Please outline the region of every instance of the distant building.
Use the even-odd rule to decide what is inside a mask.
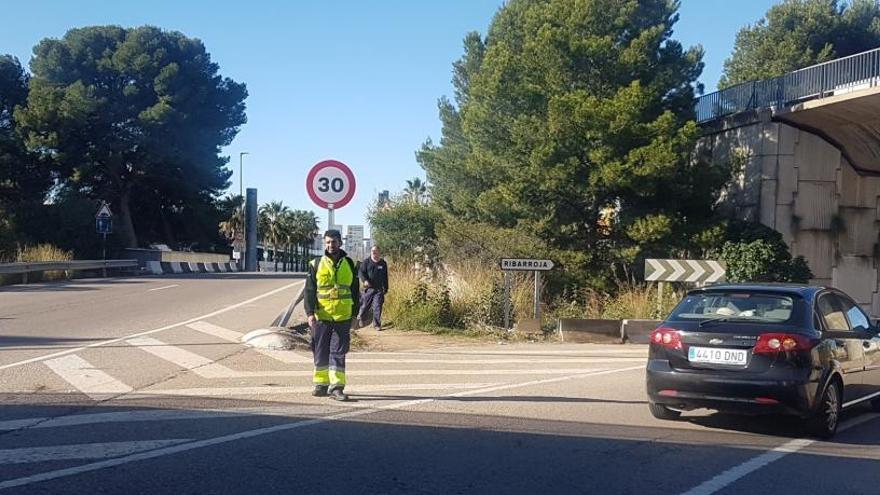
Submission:
[[[364,257],[363,241],[364,241],[364,225],[348,225],[344,243],[344,248],[351,258],[357,260],[362,260]]]
[[[388,190],[383,190],[378,194],[377,201],[377,208],[383,208],[390,205],[390,194]]]

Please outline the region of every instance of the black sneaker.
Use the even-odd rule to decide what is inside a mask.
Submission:
[[[318,385],[316,387],[315,385],[313,392],[312,391],[312,396],[317,397],[326,397],[328,394],[328,386]]]
[[[339,401],[348,401],[349,399],[348,395],[345,394],[342,389],[337,388],[330,391],[329,396],[333,399]]]

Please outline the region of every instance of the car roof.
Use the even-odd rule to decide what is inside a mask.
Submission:
[[[828,289],[828,287],[815,285],[784,283],[726,283],[711,285],[689,291],[691,293],[725,291],[741,291],[772,292],[780,294],[787,294],[798,295],[802,297],[810,297],[823,290]]]

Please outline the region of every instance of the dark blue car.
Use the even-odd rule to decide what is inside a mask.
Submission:
[[[798,285],[759,284],[745,285],[734,284],[713,286],[690,291],[661,325],[652,333],[647,368],[647,389],[650,411],[657,419],[677,419],[684,410],[706,408],[729,412],[756,413],[788,413],[802,417],[811,434],[824,438],[833,436],[837,428],[841,410],[867,402],[876,410],[880,410],[880,335],[864,311],[846,294],[833,288]]]

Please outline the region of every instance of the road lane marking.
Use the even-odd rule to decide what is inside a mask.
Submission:
[[[561,350],[527,351],[514,350],[506,351],[456,351],[452,350],[430,351],[395,351],[391,352],[377,351],[357,351],[350,354],[352,356],[383,355],[413,355],[417,356],[434,355],[475,355],[530,356],[571,355],[577,357],[590,357],[590,355],[604,355],[608,354],[617,355],[621,355],[621,357],[647,357],[648,353],[647,347],[627,349],[628,344],[624,344],[619,350],[603,349],[585,350]],[[624,356],[630,354],[633,356]]]
[[[217,337],[223,340],[231,342],[240,343],[243,333],[235,331],[203,321],[199,321],[185,325],[189,328],[211,336]]]
[[[267,427],[187,443],[78,466],[52,471],[0,482],[0,489],[12,488],[104,469],[139,461],[151,459],[249,438],[323,424],[328,422],[369,415],[384,411],[404,408],[442,400],[446,398],[473,395],[501,390],[525,387],[582,378],[644,369],[643,365],[612,370],[539,380],[484,388],[442,396],[407,401],[379,407],[349,411],[328,416]]]
[[[221,409],[201,409],[191,410],[157,409],[137,410],[103,413],[79,414],[54,418],[46,417],[38,417],[4,421],[0,421],[0,431],[9,431],[29,429],[59,428],[97,424],[193,420],[199,420],[204,419],[255,416],[289,416],[312,415],[328,413],[337,410],[329,405],[322,406],[312,405],[281,406]]]
[[[203,321],[199,321],[185,325],[189,328],[230,342],[241,343],[241,338],[245,334]],[[269,350],[263,349],[251,348],[252,350],[278,361],[286,364],[313,363],[312,358],[300,355],[292,351]]]
[[[172,284],[174,285],[169,285],[167,286],[150,289],[147,290],[149,291],[156,291],[168,289],[172,288],[179,287],[179,284]]]
[[[125,400],[161,396],[214,397],[222,397],[266,395],[300,394],[309,393],[313,390],[313,386],[256,386],[254,387],[230,387],[224,388],[218,387],[206,388],[172,389],[141,390],[119,398]],[[360,395],[364,393],[411,390],[456,390],[482,388],[498,385],[496,383],[429,383],[425,384],[364,385],[346,387],[354,395]]]
[[[44,447],[35,447],[0,450],[0,465],[19,464],[66,460],[101,459],[127,455],[185,443],[194,441],[191,439],[167,439],[161,440],[96,443],[72,445],[63,445]]]
[[[109,344],[118,343],[129,339],[153,334],[186,325],[201,320],[207,319],[253,303],[257,301],[284,291],[304,283],[304,281],[298,281],[270,291],[244,301],[234,304],[213,312],[183,321],[155,329],[136,333],[125,336],[93,343],[85,346],[70,349],[11,363],[4,365],[0,365],[0,370],[3,370],[66,355],[77,353],[87,349],[104,346]]]
[[[150,337],[139,337],[134,339],[128,339],[126,343],[146,352],[205,378],[223,378],[236,376],[237,372],[217,363],[213,360],[179,347],[171,345]]]
[[[716,493],[749,474],[762,468],[786,456],[797,452],[819,441],[818,439],[799,438],[788,442],[725,471],[701,484],[683,493],[682,495],[708,495]],[[842,432],[880,417],[877,413],[864,415],[842,424],[838,428],[838,432]]]
[[[44,362],[53,372],[83,393],[96,400],[102,400],[117,395],[131,392],[133,388],[117,380],[108,374],[96,368],[86,360],[76,355],[70,355]]]
[[[543,365],[554,364],[600,364],[623,363],[645,363],[646,359],[641,357],[611,358],[590,358],[576,359],[566,358],[550,361],[543,359],[463,359],[459,360],[441,359],[394,359],[366,358],[348,357],[347,363],[403,364],[466,364],[470,365],[517,364],[538,364]]]
[[[608,368],[582,368],[548,369],[537,370],[532,369],[411,369],[357,370],[350,367],[345,371],[348,377],[374,376],[476,376],[521,375],[574,375],[593,372]],[[150,352],[185,369],[190,370],[203,378],[216,379],[283,377],[313,377],[313,370],[294,370],[240,371],[234,370],[206,359],[210,363],[199,367],[184,366],[184,362],[191,363],[192,361],[186,360],[178,350],[173,352],[181,357],[171,357],[172,351],[155,351],[162,348],[154,347]],[[147,345],[141,349],[148,350]],[[178,362],[171,361],[178,358]],[[159,353],[166,354],[161,357]],[[640,368],[644,369],[643,363]]]

